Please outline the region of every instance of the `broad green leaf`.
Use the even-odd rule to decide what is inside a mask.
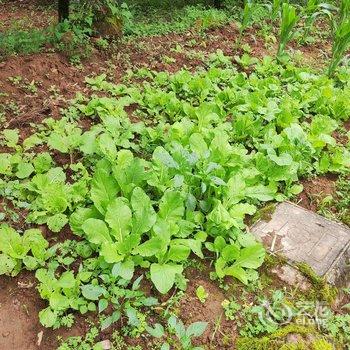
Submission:
[[[82,228],[86,235],[88,240],[92,243],[95,244],[100,245],[104,243],[112,243],[112,239],[110,235],[109,230],[104,221],[98,219],[90,218],[86,220],[82,226]]]
[[[170,248],[167,254],[167,260],[170,260],[174,262],[181,262],[187,260],[188,257],[191,251],[189,247],[185,245],[176,244],[172,244],[171,243]]]
[[[109,262],[110,264],[119,262],[123,260],[124,259],[124,255],[119,252],[119,244],[117,243],[113,243],[109,242],[107,243],[103,243],[100,250],[100,254],[108,264]]]
[[[0,251],[13,258],[22,259],[27,253],[31,248],[28,246],[24,246],[22,242],[22,238],[17,232],[17,231],[7,225],[2,225],[0,228]]]
[[[175,239],[171,241],[174,245],[178,244],[189,247],[191,251],[199,257],[203,259],[204,257],[202,251],[202,241],[198,239]]]
[[[108,134],[107,133],[103,133],[99,138],[99,147],[102,154],[104,155],[112,162],[116,159],[117,155],[117,150],[115,142],[112,137]]]
[[[228,267],[223,271],[225,271],[225,275],[231,276],[236,278],[244,284],[248,285],[248,279],[246,271],[241,267],[236,265]]]
[[[11,275],[12,271],[13,271],[17,264],[16,260],[5,254],[1,254],[0,252],[0,276],[4,274],[7,275]]]
[[[68,219],[66,215],[64,214],[60,213],[50,217],[47,219],[47,223],[48,227],[51,231],[56,233],[61,231],[66,224],[68,223]]]
[[[192,150],[202,157],[208,156],[208,147],[202,135],[198,133],[193,133],[195,134],[192,134],[189,140],[191,147]]]
[[[244,233],[240,233],[237,238],[238,243],[243,247],[246,247],[256,245],[257,243],[256,238],[250,233],[246,232]]]
[[[81,286],[82,295],[87,299],[90,300],[97,301],[101,295],[102,295],[106,292],[105,288],[102,287],[98,285],[87,284],[89,285],[85,285]]]
[[[15,147],[17,144],[19,140],[19,133],[18,129],[4,129],[2,132],[2,134],[6,142],[6,145],[9,147]]]
[[[221,252],[227,244],[225,239],[221,236],[219,236],[215,238],[214,243],[214,247],[217,252]]]
[[[117,244],[118,250],[121,254],[125,254],[126,255],[131,253],[134,248],[138,246],[141,240],[141,236],[138,234],[128,234],[130,235],[126,236],[122,242],[118,242]]]
[[[34,172],[34,168],[32,164],[30,163],[22,162],[18,164],[17,169],[16,175],[19,179],[23,179],[27,178]]]
[[[24,232],[23,239],[23,245],[29,247],[31,250],[34,257],[40,260],[45,260],[46,250],[49,246],[49,245],[48,241],[44,238],[42,233],[41,230],[37,229],[29,229]]]
[[[130,233],[131,229],[132,221],[132,214],[131,210],[128,205],[126,199],[122,197],[115,198],[108,206],[105,219],[109,226],[112,230],[112,234],[118,242],[122,242],[126,236]]]
[[[44,152],[39,154],[33,159],[33,163],[35,170],[36,173],[43,173],[49,171],[52,166],[53,162],[51,155],[48,152]]]
[[[51,183],[42,191],[43,208],[51,214],[64,213],[68,207],[69,203],[67,186],[61,183]]]
[[[179,165],[177,163],[169,153],[169,152],[164,149],[163,147],[159,146],[155,149],[155,150],[153,154],[153,159],[160,164],[161,164],[168,168],[173,168],[178,169],[179,167]]]
[[[144,257],[150,257],[155,255],[161,251],[164,247],[164,240],[160,237],[154,237],[149,240],[136,247],[133,251],[134,256],[135,255],[140,255]]]
[[[0,174],[10,174],[11,172],[11,154],[7,153],[0,153]]]
[[[186,335],[189,337],[198,337],[202,335],[205,331],[208,325],[208,323],[206,322],[195,322],[191,324],[190,325],[186,331]]]
[[[228,245],[221,251],[221,255],[223,259],[227,262],[231,262],[237,259],[240,255],[240,250],[236,245],[230,244],[232,245]]]
[[[87,219],[92,218],[99,218],[100,214],[97,210],[97,209],[93,207],[91,208],[79,208],[70,216],[69,221],[70,226],[73,232],[78,235],[82,235],[84,232],[82,228],[82,226]]]
[[[23,142],[23,146],[24,150],[28,150],[32,148],[37,145],[39,145],[43,143],[43,140],[36,134],[34,134],[26,138]]]
[[[262,244],[257,244],[255,245],[249,246],[241,250],[239,258],[237,259],[234,265],[242,267],[255,269],[261,266],[264,260],[265,256],[265,250]]]
[[[23,259],[22,261],[25,266],[27,270],[32,271],[36,270],[39,266],[39,264],[38,259],[32,256],[26,255]]]
[[[147,325],[146,329],[148,333],[152,336],[156,338],[160,338],[163,337],[164,333],[165,333],[164,328],[161,324],[157,323],[152,327],[148,326]]]
[[[107,309],[109,303],[108,302],[106,299],[100,299],[98,303],[98,309],[99,313],[101,313],[105,310]]]
[[[57,320],[58,316],[56,312],[52,311],[50,307],[47,307],[47,308],[40,311],[39,314],[40,323],[45,327],[48,328],[50,328],[54,326]]]
[[[134,213],[132,223],[132,232],[136,234],[142,234],[149,231],[152,228],[156,221],[156,214],[153,207],[150,199],[144,191],[140,188],[136,187],[133,191],[131,198],[131,205]]]
[[[230,229],[231,227],[236,225],[236,221],[232,218],[230,214],[220,201],[218,201],[216,205],[212,211],[207,216],[208,221],[209,221],[217,227],[222,228],[226,230]]]
[[[165,294],[171,289],[175,282],[175,276],[182,273],[183,267],[180,265],[161,264],[153,263],[150,268],[151,279],[157,289],[160,293]]]
[[[220,257],[216,259],[215,264],[215,271],[218,277],[221,278],[225,277],[225,272],[224,270],[226,266],[226,261],[221,257]]]
[[[170,345],[167,343],[163,343],[160,349],[161,350],[170,350]]]
[[[123,195],[129,198],[130,194],[134,188],[143,184],[148,177],[148,175],[144,165],[145,161],[134,157],[131,151],[127,150],[122,150],[118,152],[117,164],[113,168],[113,173],[122,191]]]
[[[163,196],[160,201],[159,206],[159,216],[163,219],[168,221],[169,220],[177,220],[182,219],[185,210],[183,200],[181,197],[180,193],[173,191],[167,191]]]
[[[119,276],[126,280],[131,280],[134,274],[134,262],[131,260],[126,260],[128,261],[120,262],[118,263],[113,266],[112,273],[113,276]]]
[[[261,201],[269,201],[274,199],[275,195],[275,191],[266,186],[262,185],[255,185],[257,186],[248,187],[245,192],[246,196],[247,196],[251,198],[257,199]]]
[[[52,309],[56,311],[63,311],[69,308],[70,304],[69,303],[69,299],[64,295],[57,291],[56,291],[50,295],[49,304],[51,308]]]
[[[103,168],[97,168],[93,177],[91,187],[91,198],[95,206],[100,212],[101,214],[105,215],[108,205],[111,201],[115,197],[118,190],[118,186],[116,182],[110,174]]]
[[[238,175],[230,178],[227,184],[227,196],[225,200],[227,207],[231,207],[232,205],[237,203],[242,200],[245,196],[245,191],[246,185],[244,179],[242,179],[242,176],[238,176]]]
[[[76,283],[76,282],[73,271],[67,271],[63,273],[62,274],[58,281],[59,286],[64,289],[69,289],[74,287]]]
[[[104,319],[101,323],[101,331],[103,331],[119,320],[121,316],[121,312],[118,310],[116,311],[114,311],[112,315]]]
[[[284,153],[279,156],[276,156],[278,155],[272,153],[271,155],[269,152],[268,156],[271,160],[279,166],[289,166],[292,164],[293,160],[292,156],[288,153]]]

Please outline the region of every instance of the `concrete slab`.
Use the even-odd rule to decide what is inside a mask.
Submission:
[[[329,282],[338,285],[347,285],[350,281],[350,228],[344,225],[329,220],[315,213],[289,202],[284,202],[277,205],[276,209],[272,216],[270,221],[266,221],[262,220],[256,223],[251,229],[252,233],[260,240],[264,243],[265,247],[272,253],[280,254],[289,259],[291,263],[300,262],[306,263],[313,268],[316,273],[321,276],[325,276]]]

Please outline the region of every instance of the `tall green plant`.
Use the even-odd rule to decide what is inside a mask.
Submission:
[[[332,49],[332,57],[328,69],[328,76],[332,76],[343,58],[346,52],[350,47],[350,18],[341,17],[340,22],[336,25],[334,35]]]
[[[342,0],[340,4],[339,13],[340,18],[340,22],[345,21],[345,20],[350,18],[350,0]]]
[[[285,52],[285,48],[287,44],[293,37],[295,33],[294,28],[299,19],[299,17],[296,13],[295,7],[287,3],[283,3],[282,7],[281,22],[280,36],[279,41],[279,45],[277,55],[278,58],[281,58]]]
[[[241,23],[239,25],[239,30],[240,34],[238,39],[237,41],[237,45],[240,45],[244,31],[246,30],[251,23],[252,19],[253,3],[254,5],[253,1],[249,0],[246,0],[245,3],[243,11]]]
[[[303,9],[304,27],[304,31],[302,39],[303,42],[306,42],[309,36],[315,22],[318,17],[323,16],[327,16],[332,19],[332,12],[337,11],[337,8],[331,4],[325,3],[320,3],[320,0],[308,0],[306,5]]]
[[[267,5],[268,8],[270,13],[271,19],[273,21],[275,21],[279,15],[280,10],[283,2],[285,0],[273,0],[272,3]]]

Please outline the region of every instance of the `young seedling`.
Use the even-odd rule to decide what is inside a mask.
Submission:
[[[200,302],[204,304],[206,301],[208,297],[208,293],[206,291],[203,286],[200,285],[196,290],[196,294],[197,298],[201,301]]]
[[[277,58],[280,59],[285,55],[285,49],[287,44],[293,37],[295,33],[294,28],[299,19],[298,14],[297,16],[295,7],[287,3],[283,3],[282,7],[281,28],[280,32],[279,45],[277,54]]]
[[[176,339],[174,344],[179,344],[181,349],[186,350],[203,350],[203,347],[197,347],[192,345],[192,338],[201,336],[207,328],[208,322],[195,322],[190,325],[186,328],[182,321],[175,316],[171,316],[168,320],[167,328],[167,332],[161,324],[155,324],[153,328],[148,326],[146,328],[149,334],[157,338],[161,338],[168,333],[174,335]],[[169,350],[170,346],[169,341],[171,344],[174,340],[167,336],[168,341],[164,342],[161,347],[161,350]]]

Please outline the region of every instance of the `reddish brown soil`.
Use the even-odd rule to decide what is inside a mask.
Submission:
[[[304,188],[303,192],[298,196],[297,201],[298,204],[305,208],[313,211],[317,211],[319,202],[327,196],[335,194],[335,183],[337,179],[337,176],[331,174],[327,176],[323,176],[315,178],[302,181]]]
[[[212,281],[208,280],[209,271],[206,273],[202,273],[194,269],[190,269],[187,273],[189,280],[188,287],[186,291],[186,296],[181,300],[180,307],[180,311],[179,315],[185,324],[189,325],[194,322],[205,320],[208,324],[206,331],[197,343],[198,344],[206,344],[209,349],[214,348],[227,349],[231,349],[234,342],[237,336],[236,325],[233,321],[227,321],[225,318],[224,311],[221,304],[226,298],[223,290],[218,287],[217,284]],[[196,295],[196,290],[199,286],[203,287],[208,295],[208,297],[204,303],[201,302]]]
[[[76,319],[75,327],[70,330],[61,329],[56,331],[42,327],[39,322],[38,313],[48,305],[40,298],[38,293],[35,288],[36,286],[36,280],[32,273],[24,272],[17,277],[11,278],[2,276],[0,280],[0,349],[23,350],[35,350],[39,349],[48,350],[56,349],[57,345],[57,337],[77,336],[86,333],[88,326],[82,317]],[[39,347],[38,340],[42,331],[42,340]]]
[[[39,0],[8,0],[1,3],[0,20],[0,31],[11,27],[15,27],[18,29],[41,28],[45,28],[56,21],[56,12],[51,5],[51,9],[47,8],[51,1]]]

